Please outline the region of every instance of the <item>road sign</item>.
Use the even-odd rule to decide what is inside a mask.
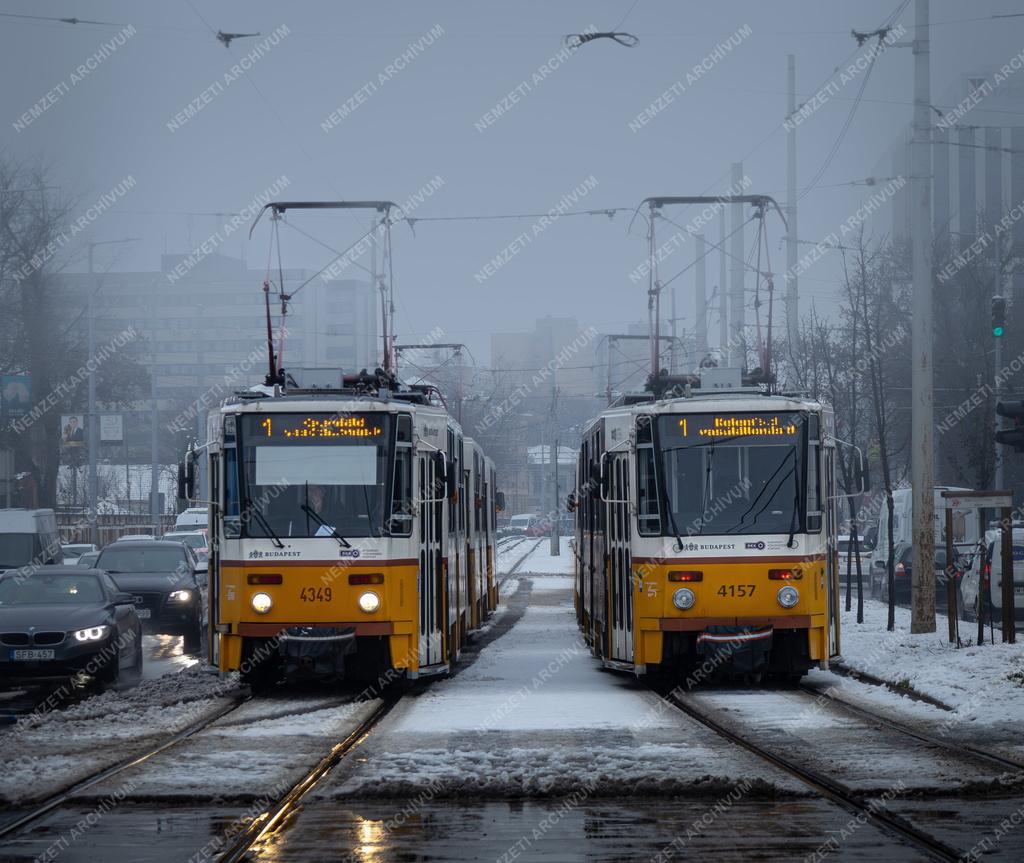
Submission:
[[[100,433],[100,442],[107,443],[121,443],[124,439],[124,426],[122,414],[101,414],[99,417]]]

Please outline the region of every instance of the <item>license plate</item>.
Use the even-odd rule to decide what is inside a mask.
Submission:
[[[151,616],[151,610],[147,608],[136,608],[136,612],[137,616],[141,619],[149,619]]]
[[[13,661],[28,661],[51,660],[55,658],[55,651],[52,649],[14,649],[10,651],[10,659]]]

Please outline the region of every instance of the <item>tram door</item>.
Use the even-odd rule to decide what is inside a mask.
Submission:
[[[419,667],[436,665],[444,661],[443,631],[445,626],[442,551],[444,488],[443,461],[432,454],[421,454],[418,458],[418,472],[420,495],[418,590],[419,596]]]
[[[829,656],[837,656],[840,651],[839,611],[840,595],[838,576],[837,519],[837,505],[835,471],[835,448],[825,446],[823,455],[826,543],[826,574],[829,617]]]
[[[607,547],[609,582],[609,597],[611,608],[611,659],[633,662],[633,604],[630,549],[630,525],[628,505],[629,493],[628,456],[624,453],[613,453],[608,455],[606,463],[609,478],[607,496]]]

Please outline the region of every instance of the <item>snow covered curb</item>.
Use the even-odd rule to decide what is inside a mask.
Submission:
[[[910,610],[896,608],[896,628],[894,632],[886,631],[887,607],[881,602],[865,600],[865,622],[857,625],[854,611],[842,613],[842,661],[848,669],[875,677],[897,688],[918,692],[951,708],[958,718],[990,723],[1002,722],[1013,717],[1024,718],[1024,644],[987,643],[958,649],[947,641],[948,622],[946,616],[938,616],[936,633],[910,634]],[[974,635],[974,625],[961,623],[961,638],[967,640]]]
[[[240,691],[237,675],[216,675],[195,666],[178,673],[144,681],[130,690],[105,692],[66,709],[26,716],[16,725],[0,730],[0,749],[4,754],[4,769],[0,774],[0,806],[18,805],[49,796],[100,770],[140,753],[155,741],[170,737],[228,704]]]

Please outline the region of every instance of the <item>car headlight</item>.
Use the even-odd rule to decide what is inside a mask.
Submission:
[[[169,595],[169,600],[173,602],[186,603],[192,601],[192,591],[188,590],[174,590]]]
[[[680,588],[674,592],[672,599],[674,606],[681,610],[687,610],[693,607],[696,601],[696,597],[693,591],[688,588]]]
[[[358,601],[359,606],[365,613],[374,613],[380,606],[380,598],[375,592],[365,592],[359,596]]]
[[[252,608],[259,614],[265,614],[269,612],[273,604],[272,598],[269,594],[262,592],[258,592],[253,595],[251,599]]]
[[[781,607],[788,609],[793,608],[799,601],[799,592],[795,587],[787,585],[781,588],[777,594],[777,599]]]
[[[110,626],[106,625],[94,627],[79,630],[74,632],[74,638],[79,642],[85,642],[101,640],[109,634],[110,630]]]

